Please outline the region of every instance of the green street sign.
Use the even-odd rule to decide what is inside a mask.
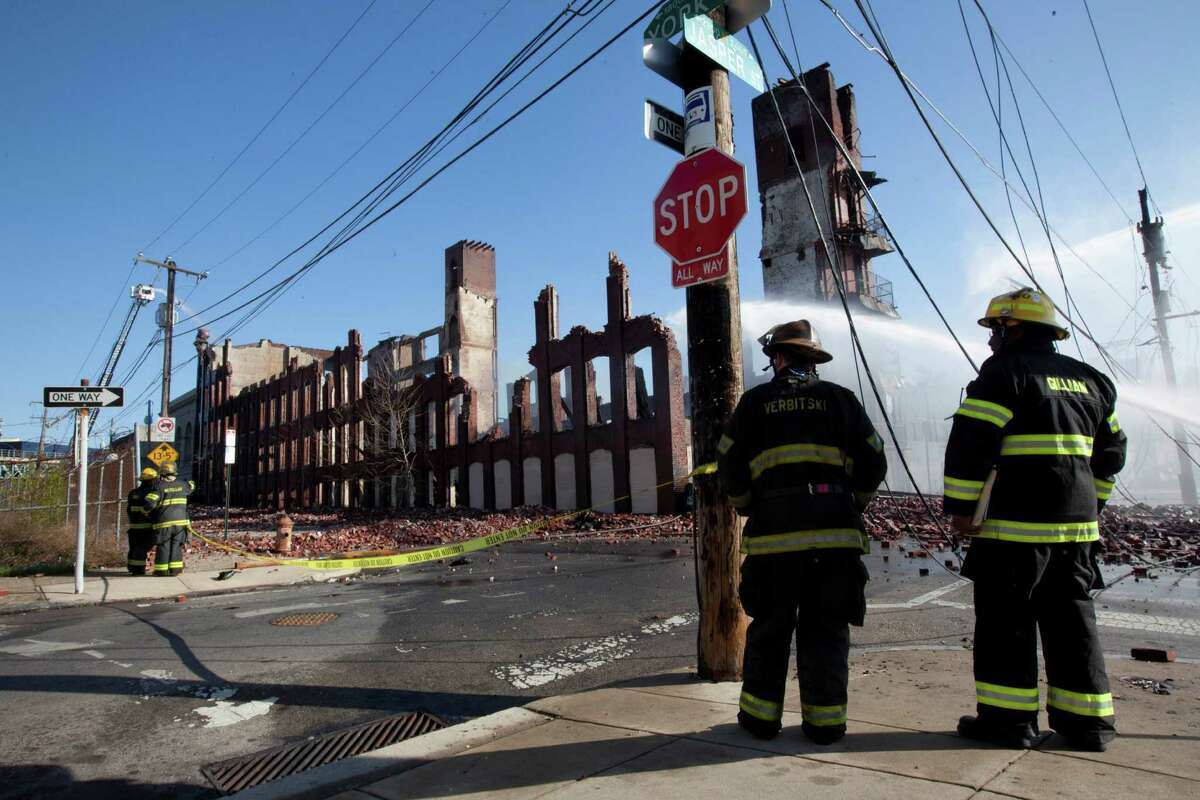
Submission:
[[[663,39],[670,39],[682,32],[684,28],[684,22],[687,17],[698,15],[703,15],[723,5],[726,0],[672,0],[663,6],[644,32],[644,40]]]
[[[731,34],[713,22],[711,18],[702,15],[687,17],[684,22],[684,41],[700,51],[710,59],[741,79],[761,93],[766,90],[766,84],[761,70],[750,50]]]

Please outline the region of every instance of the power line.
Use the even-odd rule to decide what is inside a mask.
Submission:
[[[840,271],[834,270],[834,280],[848,325],[854,348],[865,372],[883,420],[907,475],[929,516],[945,539],[949,542],[961,564],[962,558],[953,539],[944,529],[941,521],[917,483],[904,454],[885,404],[878,388],[855,324]],[[827,252],[832,252],[830,245],[790,135],[785,135],[791,160],[800,178],[805,197],[823,246]],[[761,21],[785,65],[809,101],[812,108],[816,109],[816,105],[797,69],[792,67],[768,19],[764,17]],[[769,94],[783,130],[787,133],[787,124],[775,94],[775,89],[768,80]],[[760,70],[766,75],[766,69],[752,31],[746,28]],[[857,171],[851,160],[851,169]]]
[[[377,64],[390,49],[405,35],[436,0],[429,0],[408,23],[322,112],[262,171],[215,215],[177,247],[173,248],[173,252],[179,252],[220,218],[231,208],[280,162],[301,141],[322,121],[325,117]]]
[[[1088,0],[1082,0],[1086,13],[1111,91],[1123,125],[1126,136],[1142,179],[1143,184],[1149,194],[1148,182],[1136,147],[1118,94],[1110,71],[1105,52],[1100,40],[1089,5]],[[1155,202],[1156,211],[1161,215],[1161,211]]]
[[[208,185],[181,213],[156,235],[152,241],[142,248],[143,252],[150,250],[159,240],[198,204],[241,158],[279,116],[321,68],[375,4],[378,0],[371,0],[364,9],[287,98],[283,103],[233,158]]]

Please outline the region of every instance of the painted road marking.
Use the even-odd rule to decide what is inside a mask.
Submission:
[[[0,653],[4,653],[29,657],[35,657],[51,653],[75,650],[84,650],[112,643],[106,640],[95,640],[84,643],[64,642],[53,642],[31,639],[24,639],[22,644],[10,644],[0,648]]]
[[[206,719],[204,727],[211,728],[228,726],[267,714],[272,706],[278,701],[278,697],[270,697],[265,699],[240,703],[222,700],[217,701],[215,707],[202,707],[194,709],[194,713],[198,714]]]
[[[698,621],[698,613],[688,613],[674,616],[656,623],[649,624],[641,628],[641,637],[628,634],[618,634],[572,646],[532,661],[502,666],[493,670],[493,676],[519,689],[532,688],[598,668],[633,654],[635,644],[642,638],[661,634]]]
[[[910,609],[924,605],[971,583],[965,580],[959,580],[950,584],[924,594],[905,602],[895,603],[867,604],[867,610],[888,609]]]

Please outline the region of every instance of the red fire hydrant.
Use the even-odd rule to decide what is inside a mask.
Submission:
[[[290,553],[292,550],[292,540],[293,520],[287,515],[286,511],[281,511],[276,517],[276,526],[275,551],[279,553]]]

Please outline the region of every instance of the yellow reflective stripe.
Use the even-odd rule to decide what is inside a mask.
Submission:
[[[153,568],[155,572],[166,572],[168,569],[168,565],[165,563],[156,563]]]
[[[778,722],[782,717],[782,704],[758,698],[743,689],[740,696],[739,705],[740,709],[757,718],[769,722]]]
[[[1094,478],[1094,484],[1098,499],[1105,500],[1109,499],[1114,485],[1114,481],[1110,481],[1098,478]]]
[[[1013,418],[1013,411],[999,404],[974,398],[966,398],[955,413],[959,415],[965,416],[994,424],[1002,428]]]
[[[187,498],[172,498],[164,500],[161,504],[162,506],[187,505]]]
[[[156,529],[162,529],[170,527],[183,526],[187,526],[191,523],[185,519],[183,520],[175,520],[156,523],[152,526]]]
[[[844,726],[847,721],[847,705],[819,706],[802,704],[802,716],[805,722],[817,726]]]
[[[144,506],[138,505],[127,505],[127,511],[132,512],[146,512],[147,510]]]
[[[1050,686],[1048,688],[1047,705],[1063,711],[1086,716],[1094,716],[1099,717],[1110,716],[1114,715],[1113,699],[1111,693],[1093,694],[1073,692]]]
[[[146,566],[146,560],[129,559],[128,558],[127,563],[128,566]]]
[[[726,435],[722,435],[717,446],[717,451],[719,455],[725,455],[734,444],[734,440]]]
[[[1111,433],[1118,433],[1121,429],[1116,412],[1115,412],[1105,419],[1108,424]]]
[[[977,703],[1013,710],[1038,712],[1039,708],[1038,692],[1037,688],[1010,687],[978,681],[976,681]]]
[[[956,478],[947,475],[943,477],[944,487],[944,496],[969,501],[978,500],[981,495],[984,481],[975,481]]]
[[[884,449],[883,441],[880,438],[876,433],[872,433],[867,439],[868,445],[878,453],[882,453]]]
[[[715,474],[717,471],[717,465],[714,463],[707,463],[697,467],[692,471],[691,476]]]
[[[174,569],[182,569],[184,565],[183,561],[170,561],[169,564],[169,568]]]
[[[760,453],[750,461],[751,476],[755,480],[768,469],[788,464],[805,463],[816,463],[844,467],[849,471],[852,462],[839,447],[807,443],[786,445],[769,449]]]
[[[144,496],[144,500],[153,501],[159,499],[159,495],[155,493],[151,493]]]
[[[1062,455],[1091,457],[1093,449],[1093,437],[1073,434],[1025,434],[1005,436],[1001,442],[1000,456],[1047,455]]]
[[[1056,543],[1094,541],[1099,539],[1098,525],[1097,521],[1083,522],[1059,522],[1045,523],[990,519],[985,519],[976,538],[1033,543]]]
[[[752,494],[749,492],[741,495],[734,495],[730,496],[730,503],[736,508],[745,508],[750,505],[752,498]]]
[[[853,528],[839,528],[837,529],[818,529],[759,536],[747,536],[742,539],[742,552],[751,555],[758,555],[819,549],[840,548],[851,548],[869,552],[869,546],[863,532]]]

